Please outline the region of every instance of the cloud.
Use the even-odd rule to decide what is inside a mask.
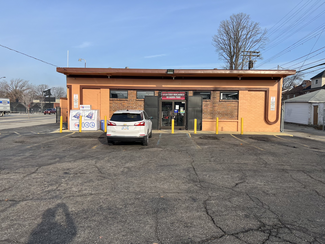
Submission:
[[[155,58],[160,57],[167,56],[167,54],[159,54],[157,55],[146,56],[143,58]]]
[[[83,43],[77,46],[74,47],[77,48],[82,48],[80,49],[85,48],[86,48],[92,45],[91,44],[90,42],[83,42]]]

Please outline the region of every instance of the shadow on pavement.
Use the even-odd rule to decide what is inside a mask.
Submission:
[[[60,203],[55,206],[54,208],[50,208],[46,210],[43,214],[42,218],[42,222],[35,228],[34,228],[29,237],[27,244],[33,244],[46,243],[50,244],[54,243],[61,244],[69,243],[73,240],[77,233],[76,227],[66,204]]]

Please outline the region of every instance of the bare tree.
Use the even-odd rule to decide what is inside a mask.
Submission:
[[[53,87],[51,91],[52,95],[56,98],[58,99],[62,97],[66,97],[67,96],[66,89],[63,87]]]
[[[220,57],[220,58],[224,60],[226,64],[225,68],[232,70],[237,69],[243,69],[245,64],[248,62],[248,57],[243,55],[245,51],[255,51],[259,50],[263,48],[266,42],[266,29],[262,30],[258,23],[250,20],[250,16],[243,13],[233,14],[229,20],[221,21],[218,31],[218,34],[213,36],[213,44]]]
[[[5,81],[1,81],[0,84],[0,96],[1,98],[5,98],[6,96],[5,88],[5,84],[6,82]]]
[[[283,84],[282,89],[285,90],[289,90],[293,88],[295,86],[299,85],[303,82],[304,78],[303,74],[301,73],[297,73],[294,75],[285,77],[283,80]]]
[[[32,104],[35,97],[36,92],[35,91],[35,87],[31,85],[28,85],[27,89],[24,91],[21,97],[21,102],[24,106],[26,108],[26,112],[28,112],[28,116],[30,112],[30,108]]]
[[[46,84],[41,84],[39,85],[34,88],[35,90],[35,99],[38,99],[39,101],[40,106],[41,110],[42,112],[45,105],[45,99],[44,94],[43,92],[48,89],[49,89],[49,86]]]
[[[9,98],[11,102],[16,102],[21,100],[24,93],[26,91],[29,89],[29,81],[28,81],[21,79],[13,79],[9,82],[5,81],[1,83],[1,90],[3,90],[2,95],[7,98]]]

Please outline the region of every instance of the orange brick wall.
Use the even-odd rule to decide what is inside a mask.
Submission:
[[[83,105],[91,105],[91,109],[96,110],[100,110],[101,106],[101,89],[83,89]]]
[[[101,106],[100,112],[101,120],[103,120],[107,115],[107,119],[109,119],[110,113],[110,89],[101,89],[101,95],[100,100]]]
[[[210,119],[214,119],[218,116],[220,120],[237,120],[238,118],[238,101],[234,101],[228,100],[229,101],[221,100],[220,99],[220,91],[211,91],[211,98],[212,99],[208,100],[209,99],[203,100],[203,112],[202,116],[203,120]]]
[[[68,99],[66,98],[62,98],[60,99],[61,115],[64,123],[66,123],[68,119]]]
[[[122,99],[114,98],[110,98],[110,110],[109,117],[110,119],[112,115],[115,111],[120,110],[128,109],[131,110],[131,109],[138,110],[143,110],[144,108],[144,99],[137,99],[136,96],[136,91],[134,90],[128,90],[128,99]],[[158,96],[158,91],[157,94]]]
[[[246,105],[245,110],[245,112],[251,114],[248,116],[243,117],[244,121],[244,132],[247,131],[247,132],[254,131],[260,131],[259,127],[260,128],[262,128],[267,125],[264,119],[265,92],[255,91],[252,91],[244,93],[243,100],[245,100]]]

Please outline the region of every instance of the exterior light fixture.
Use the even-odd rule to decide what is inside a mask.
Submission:
[[[85,62],[85,69],[86,67],[86,60],[81,58],[79,58],[78,61],[80,61],[84,60]]]
[[[174,74],[174,69],[167,69],[167,72],[165,73],[170,74]]]

